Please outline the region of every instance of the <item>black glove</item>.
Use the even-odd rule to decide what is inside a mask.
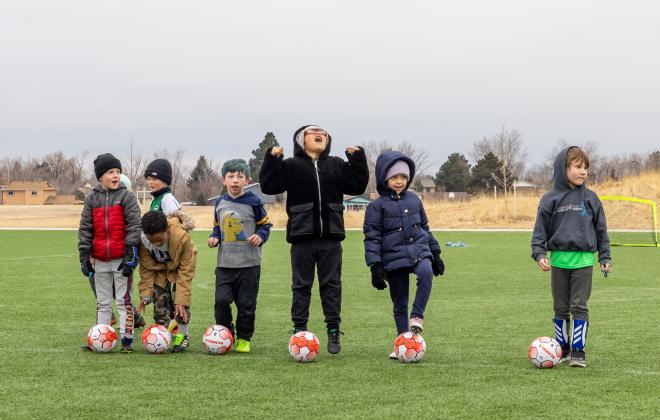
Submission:
[[[432,268],[434,276],[443,275],[445,271],[445,265],[442,259],[441,258],[439,253],[435,253],[433,254],[432,263]]]
[[[371,271],[372,283],[373,287],[379,290],[384,290],[387,286],[385,279],[385,275],[382,267],[382,263],[379,262],[374,264],[370,267]]]
[[[123,276],[128,277],[132,274],[133,270],[138,264],[138,246],[127,246],[126,248],[124,257],[122,261],[117,270],[121,272]]]
[[[83,256],[80,262],[80,265],[81,271],[85,277],[87,277],[91,279],[94,275],[95,271],[91,262],[90,258],[86,256]]]

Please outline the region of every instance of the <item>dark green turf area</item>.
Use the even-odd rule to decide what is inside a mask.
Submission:
[[[325,350],[326,338],[316,286],[314,292],[309,328],[321,338],[322,352],[314,363],[293,363],[287,352],[290,324],[290,282],[289,249],[282,232],[274,232],[265,248],[252,353],[210,357],[201,350],[201,333],[213,322],[215,251],[205,247],[207,232],[193,232],[200,249],[197,276],[194,282],[191,332],[193,343],[188,354],[149,355],[139,347],[135,354],[92,354],[79,351],[89,328],[95,321],[95,303],[87,281],[78,270],[75,231],[0,231],[0,418],[106,418],[110,417],[235,418],[346,418],[660,418],[660,326],[660,248],[614,248],[615,271],[608,279],[596,274],[590,303],[591,317],[586,370],[561,365],[553,370],[534,370],[526,357],[527,346],[536,336],[552,334],[552,306],[548,274],[540,272],[529,256],[529,233],[437,232],[440,241],[466,241],[468,248],[443,248],[448,274],[436,280],[427,310],[424,336],[429,350],[423,362],[413,366],[387,360],[395,334],[388,292],[373,290],[363,258],[362,234],[352,231],[344,243],[343,296],[343,352],[330,356]]]

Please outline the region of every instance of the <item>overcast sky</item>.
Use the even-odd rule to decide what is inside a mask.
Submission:
[[[598,142],[601,154],[644,152],[660,147],[660,2],[650,1],[528,1],[309,1],[57,1],[1,0],[0,13],[0,156],[39,156],[52,151],[126,154],[131,136],[145,156],[158,149],[184,149],[189,160],[203,153],[218,162],[233,157],[247,158],[267,131],[273,131],[290,156],[294,129],[312,121],[330,130],[335,155],[348,145],[370,141],[411,142],[428,151],[438,167],[451,152],[468,153],[474,141],[497,132],[502,125],[520,130],[532,161],[541,161],[560,138],[572,143]]]

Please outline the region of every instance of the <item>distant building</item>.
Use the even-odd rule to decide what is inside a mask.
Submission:
[[[56,195],[56,188],[52,186],[45,181],[40,181],[36,182],[10,182],[8,185],[0,187],[0,204],[7,205],[41,205],[46,203],[50,200],[53,201]]]
[[[343,203],[345,210],[359,211],[365,209],[371,202],[371,201],[360,196],[356,196],[354,197],[345,197]]]
[[[516,194],[523,195],[538,195],[539,191],[538,186],[534,184],[527,181],[522,180],[518,180],[513,183],[513,190]]]
[[[422,187],[422,190],[417,192],[424,193],[429,193],[436,192],[437,188],[435,182],[433,178],[429,176],[423,176],[418,179],[418,180]],[[413,184],[415,183],[413,180]]]

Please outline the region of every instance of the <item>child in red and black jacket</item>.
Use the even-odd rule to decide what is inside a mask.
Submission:
[[[120,161],[110,153],[98,155],[94,162],[95,174],[100,183],[86,196],[78,232],[79,241],[78,245],[81,270],[84,275],[95,280],[97,311],[97,324],[111,324],[113,292],[116,297],[116,302],[120,317],[120,333],[122,340],[122,352],[133,352],[133,310],[131,301],[132,273],[138,262],[138,251],[141,229],[141,213],[135,196],[120,183],[121,167]]]

